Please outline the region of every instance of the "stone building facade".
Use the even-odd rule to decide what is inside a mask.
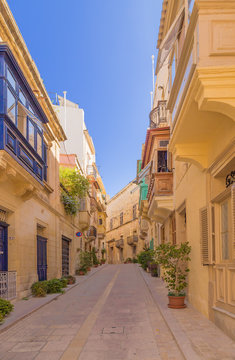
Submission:
[[[129,258],[135,257],[143,249],[144,241],[140,238],[139,229],[138,211],[139,195],[139,186],[131,182],[107,202],[107,213],[106,234],[107,252],[108,262],[112,264],[122,263]]]
[[[235,338],[235,208],[235,187],[234,183],[235,165],[235,98],[232,90],[235,86],[235,47],[234,43],[235,19],[235,1],[205,0],[188,1],[184,0],[164,0],[157,46],[159,50],[156,68],[156,81],[154,105],[150,115],[150,128],[159,128],[161,124],[152,122],[153,112],[160,113],[159,99],[164,100],[166,105],[166,121],[170,129],[169,143],[167,148],[168,156],[171,155],[171,167],[173,179],[173,192],[172,203],[157,200],[154,205],[154,212],[150,211],[152,194],[151,180],[154,176],[153,170],[157,160],[151,155],[147,161],[143,159],[142,175],[146,175],[148,190],[143,214],[150,224],[155,220],[156,236],[156,244],[163,242],[180,243],[188,240],[192,248],[187,296],[192,305],[210,319],[230,336]],[[149,138],[146,138],[144,154],[148,153],[150,145]],[[164,212],[166,216],[158,217],[153,216]],[[150,241],[149,230],[146,241]]]

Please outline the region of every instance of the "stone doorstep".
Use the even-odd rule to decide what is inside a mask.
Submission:
[[[139,270],[153,298],[153,299],[157,306],[167,325],[169,329],[179,348],[186,360],[202,360],[202,359],[195,351],[192,346],[191,342],[189,338],[180,324],[171,313],[169,309],[164,307],[161,302],[160,297],[159,300],[155,294],[154,295],[154,291],[151,287],[151,285],[148,280],[149,274],[145,273],[144,270],[139,267]]]
[[[13,312],[9,316],[5,318],[4,323],[0,327],[0,334],[4,332],[17,323],[48,304],[65,294],[72,289],[87,280],[94,275],[99,271],[105,268],[108,264],[104,264],[101,266],[96,268],[92,268],[92,271],[88,275],[80,276],[76,276],[76,283],[72,285],[68,285],[68,287],[64,289],[66,293],[62,294],[61,293],[57,294],[50,294],[43,298],[35,298],[30,296],[29,300],[20,300],[15,302]],[[36,299],[38,300],[36,304],[30,308],[27,304]],[[20,304],[26,305],[20,310]]]

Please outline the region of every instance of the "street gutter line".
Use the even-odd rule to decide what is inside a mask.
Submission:
[[[61,360],[78,360],[81,353],[93,327],[100,313],[102,308],[106,301],[121,270],[117,270],[112,279],[107,286],[105,290],[82,325],[61,358]]]

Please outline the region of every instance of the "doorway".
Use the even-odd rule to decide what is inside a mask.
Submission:
[[[47,239],[43,237],[38,235],[37,238],[37,266],[38,280],[40,281],[47,280]]]
[[[0,271],[7,271],[8,269],[8,239],[7,230],[7,226],[3,225],[0,225]]]
[[[62,237],[62,277],[64,276],[68,276],[69,274],[69,244],[71,240],[63,236]]]

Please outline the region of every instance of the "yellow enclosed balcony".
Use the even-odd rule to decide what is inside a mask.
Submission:
[[[174,54],[178,60],[172,63],[172,85],[167,106],[171,114],[171,139],[168,150],[174,152],[176,160],[194,163],[204,169],[208,168],[216,159],[222,151],[226,151],[225,145],[233,141],[235,129],[235,44],[234,40],[235,26],[235,1],[210,1],[195,1],[185,37],[181,39],[181,50]],[[175,52],[174,47],[171,52]]]
[[[161,173],[157,173],[153,174],[150,182],[148,194],[147,196],[149,205],[148,210],[148,217],[153,220],[160,222],[163,222],[173,209],[173,173],[167,172],[163,172]]]
[[[144,240],[146,238],[148,231],[148,223],[146,219],[142,218],[140,220],[140,238]]]
[[[90,224],[91,215],[90,214],[90,201],[89,197],[85,197],[87,198],[81,199],[79,213],[79,224],[82,231],[86,230],[89,228]]]

